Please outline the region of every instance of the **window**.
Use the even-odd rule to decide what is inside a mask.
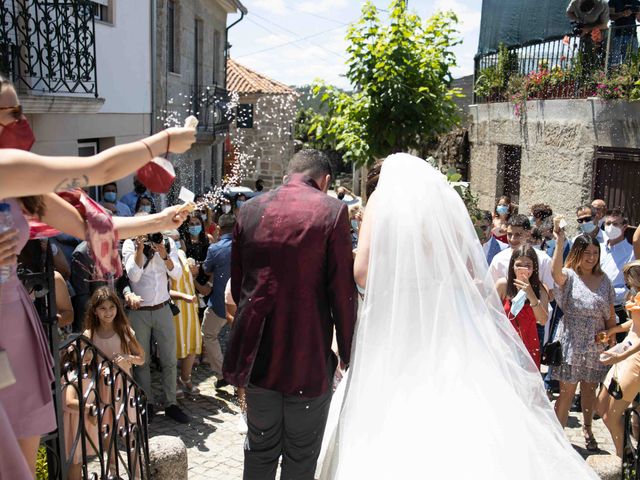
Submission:
[[[91,0],[91,4],[93,11],[93,15],[96,20],[101,21],[107,23],[113,23],[112,13],[112,9],[111,0]]]
[[[522,150],[520,146],[510,145],[498,145],[498,186],[497,196],[509,196],[513,204],[519,204],[521,166],[521,154]]]
[[[248,129],[253,128],[253,104],[240,104],[237,108],[237,128],[246,128]]]
[[[195,19],[194,28],[194,85],[203,85],[203,70],[202,66],[203,52],[203,45],[204,41],[203,34],[203,22],[199,19]]]
[[[170,72],[179,73],[179,60],[177,54],[176,21],[177,17],[176,12],[176,5],[174,0],[168,0],[167,5],[167,36],[166,40],[167,52],[167,67]]]

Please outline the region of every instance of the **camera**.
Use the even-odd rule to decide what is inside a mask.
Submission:
[[[148,238],[151,242],[157,244],[161,244],[163,241],[163,237],[162,233],[157,232],[149,235]]]

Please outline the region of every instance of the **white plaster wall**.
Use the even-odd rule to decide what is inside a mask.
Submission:
[[[150,34],[150,0],[114,0],[114,18],[113,25],[95,21],[98,92],[105,102],[99,113],[150,113],[151,109]]]

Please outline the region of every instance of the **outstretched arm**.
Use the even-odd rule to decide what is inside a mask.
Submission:
[[[552,275],[555,282],[559,287],[563,287],[567,280],[567,275],[562,271],[563,265],[563,254],[566,237],[564,230],[560,226],[561,217],[555,217],[553,221],[554,225],[554,236],[557,242],[552,259]]]
[[[0,184],[0,198],[11,198],[25,196],[38,195],[92,185],[100,185],[122,178],[140,168],[150,161],[152,157],[163,154],[168,150],[174,153],[182,153],[188,150],[195,140],[195,129],[173,127],[158,133],[143,140],[116,146],[90,157],[52,157],[39,155],[21,150],[11,149],[0,149],[0,175],[3,180]]]

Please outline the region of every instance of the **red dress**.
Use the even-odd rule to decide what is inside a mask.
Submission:
[[[503,300],[504,309],[507,316],[518,333],[524,344],[538,368],[540,368],[540,362],[541,358],[539,338],[537,330],[537,321],[533,309],[528,302],[525,305],[515,318],[511,313],[511,302],[508,298]]]

